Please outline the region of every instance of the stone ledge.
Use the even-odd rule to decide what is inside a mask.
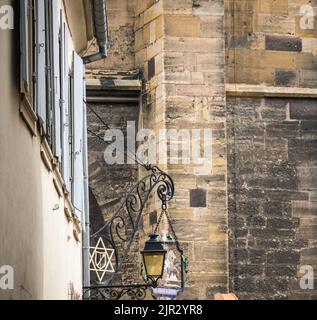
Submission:
[[[87,90],[101,90],[108,89],[115,90],[136,91],[140,91],[142,87],[140,80],[135,80],[113,79],[109,79],[105,78],[103,79],[87,79],[86,82],[87,86]]]
[[[257,98],[270,97],[293,98],[317,98],[317,89],[312,88],[290,87],[278,87],[259,85],[235,84],[226,84],[226,93],[228,97],[252,97]]]
[[[41,140],[41,156],[42,160],[46,167],[49,172],[52,172],[53,168],[54,168],[53,163],[53,154],[49,145],[45,137],[42,137]]]
[[[22,97],[20,105],[20,114],[31,134],[34,138],[37,134],[36,133],[36,129],[37,117],[35,112],[34,111],[31,103],[25,94],[22,94]]]

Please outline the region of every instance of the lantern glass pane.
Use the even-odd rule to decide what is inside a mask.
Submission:
[[[146,269],[147,275],[147,276],[152,277],[157,277],[162,275],[163,271],[164,264],[164,260],[165,254],[163,253],[144,253],[144,261]]]

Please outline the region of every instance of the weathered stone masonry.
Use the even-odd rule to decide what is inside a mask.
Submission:
[[[227,101],[229,209],[230,251],[229,265],[230,275],[230,290],[235,292],[241,299],[316,299],[316,290],[301,290],[299,281],[301,276],[300,267],[304,265],[311,265],[316,271],[316,243],[317,229],[315,193],[317,185],[316,180],[316,134],[317,126],[316,119],[317,105],[315,91],[308,88],[316,88],[317,81],[316,64],[316,30],[302,29],[300,25],[300,5],[309,4],[316,10],[317,1],[226,1],[226,71],[227,83],[240,85],[240,89],[236,89],[235,85],[230,86],[230,97]]]
[[[104,221],[110,218],[120,207],[127,193],[134,185],[138,179],[138,169],[136,165],[106,165],[104,158],[105,149],[108,145],[93,134],[89,133],[88,137],[89,159],[89,172],[91,227],[91,234],[95,233],[104,225]],[[128,121],[138,122],[138,105],[133,104],[107,103],[88,103],[88,130],[103,138],[107,129],[103,123],[109,124],[109,129],[120,129],[126,135]],[[139,247],[137,236],[131,250],[129,260],[124,263],[122,272],[116,280],[116,283],[131,283],[138,280],[140,273],[138,267],[140,263],[139,258]],[[120,258],[124,251],[125,244],[119,241],[118,246]],[[125,150],[124,155],[125,159],[131,155]],[[88,90],[88,96],[91,94]]]
[[[300,267],[307,264],[316,268],[316,235],[317,227],[315,195],[316,191],[316,162],[317,142],[316,138],[317,126],[310,113],[317,111],[317,100],[301,99],[283,99],[275,98],[267,99],[233,98],[228,100],[229,175],[230,259],[230,282],[231,290],[237,293],[240,298],[265,299],[316,298],[316,291],[304,291],[300,289],[298,276]],[[292,120],[286,121],[287,109],[290,108]]]
[[[145,79],[144,95],[142,97],[142,114],[144,127],[154,129],[157,133],[159,129],[195,129],[212,128],[214,133],[213,166],[206,175],[200,175],[193,165],[167,165],[165,169],[173,178],[177,187],[175,198],[170,208],[176,231],[190,261],[190,276],[191,284],[182,298],[210,299],[216,291],[227,291],[227,237],[226,150],[226,125],[224,73],[224,41],[223,22],[224,14],[223,1],[178,1],[164,0],[162,1],[139,1],[136,10],[136,63],[141,69]],[[175,137],[172,142],[181,146],[180,137]]]
[[[161,167],[174,178],[177,190],[170,211],[179,238],[190,260],[190,286],[181,298],[212,299],[213,293],[232,291],[241,299],[273,299],[316,298],[316,291],[299,289],[300,266],[309,264],[317,270],[316,250],[317,238],[317,182],[316,99],[317,71],[316,30],[301,30],[300,25],[300,4],[310,4],[317,11],[317,1],[279,0],[135,0],[108,0],[110,36],[109,58],[91,65],[93,75],[102,69],[104,80],[118,78],[122,79],[128,70],[141,77],[143,85],[138,116],[124,105],[103,111],[105,117],[113,127],[124,112],[129,117],[138,117],[140,127],[151,129],[158,133],[161,128],[213,129],[213,166],[207,175],[200,175],[193,165],[169,165]],[[137,178],[137,172],[131,181],[118,171],[122,185],[114,184],[111,190],[99,184],[97,167],[92,160],[93,183],[99,191],[101,204],[121,192]],[[143,221],[144,232],[155,222],[159,207],[154,198]],[[176,136],[172,143],[180,144],[180,138]]]

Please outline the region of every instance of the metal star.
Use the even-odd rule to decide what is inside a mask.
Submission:
[[[116,272],[115,271],[111,260],[114,254],[114,249],[107,249],[105,246],[103,239],[100,237],[97,243],[96,247],[92,247],[89,249],[94,251],[90,254],[90,270],[95,272],[100,282],[102,282],[103,279],[106,273],[107,272],[112,273]]]

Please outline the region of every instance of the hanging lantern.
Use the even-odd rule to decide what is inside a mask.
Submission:
[[[151,234],[149,240],[145,243],[145,247],[141,254],[142,254],[147,278],[153,282],[153,286],[156,287],[157,285],[157,281],[162,278],[164,270],[165,258],[167,251],[165,250],[162,242],[158,240],[159,234]]]

